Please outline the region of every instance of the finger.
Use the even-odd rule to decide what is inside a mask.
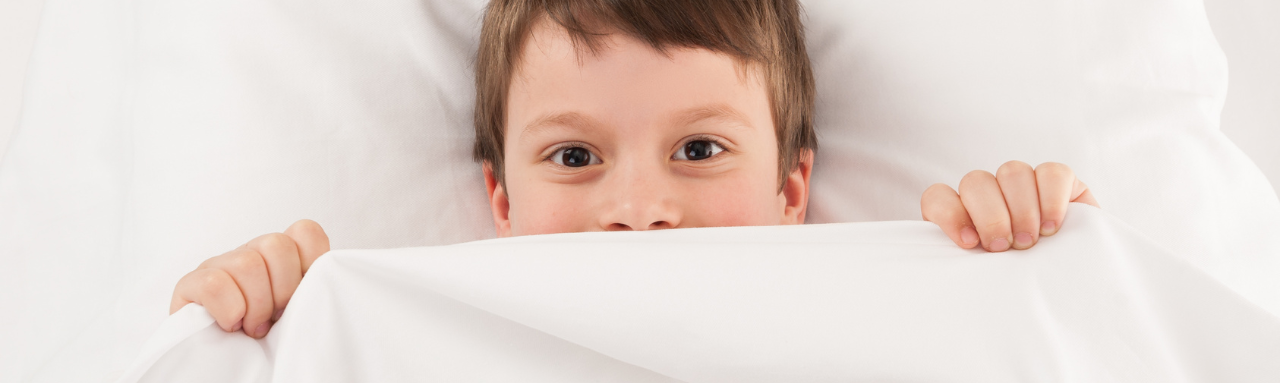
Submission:
[[[274,311],[274,303],[268,271],[262,255],[255,250],[244,247],[211,259],[209,263],[210,268],[221,269],[231,276],[240,289],[246,305],[244,316],[244,330],[247,335],[255,338],[259,338],[265,335],[270,326],[269,321]]]
[[[196,270],[184,276],[177,284],[171,303],[171,314],[177,311],[188,303],[195,303],[204,306],[210,315],[214,317],[217,324],[225,331],[231,332],[240,330],[242,326],[242,321],[245,311],[245,301],[238,286],[230,275],[223,270],[210,268]]]
[[[246,247],[259,253],[265,262],[269,279],[274,307],[270,321],[278,320],[280,316],[300,282],[302,277],[301,262],[297,246],[292,238],[284,234],[278,233],[273,233],[258,237],[247,243]]]
[[[992,252],[999,252],[1007,250],[1012,243],[1010,218],[1004,197],[995,176],[988,172],[979,170],[968,173],[961,181],[959,187],[959,194],[964,206],[969,213],[985,249]]]
[[[1077,178],[1076,178],[1072,193],[1073,196],[1070,202],[1084,203],[1096,207],[1100,208],[1100,205],[1089,190],[1087,186]]]
[[[1010,218],[1013,237],[1013,249],[1027,249],[1034,245],[1038,239],[1041,225],[1040,216],[1041,212],[1034,169],[1029,165],[1020,161],[1011,161],[1002,165],[998,170],[996,176],[1000,189],[1003,194]]]
[[[922,219],[937,224],[952,241],[962,248],[968,249],[977,246],[979,242],[979,236],[958,194],[949,186],[939,183],[931,186],[924,193],[921,200]]]
[[[323,228],[315,221],[304,219],[296,222],[286,229],[284,234],[292,238],[295,242],[299,251],[301,271],[304,275],[317,258],[330,250],[329,240]]]
[[[1046,236],[1055,234],[1061,226],[1066,213],[1067,207],[1071,200],[1081,195],[1076,190],[1076,177],[1072,169],[1060,163],[1047,162],[1039,165],[1035,170],[1037,186],[1039,190],[1039,197],[1041,213],[1040,234]]]

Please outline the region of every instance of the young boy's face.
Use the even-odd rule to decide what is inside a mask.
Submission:
[[[788,176],[786,186],[779,192],[777,140],[766,86],[757,69],[741,67],[732,57],[702,49],[673,48],[662,54],[645,43],[620,33],[602,38],[603,48],[595,54],[579,52],[566,32],[553,23],[543,22],[533,30],[524,47],[518,70],[513,75],[507,100],[505,143],[505,188],[485,169],[491,203],[499,236],[610,230],[645,230],[688,227],[794,224],[803,222],[807,198],[811,153]]]

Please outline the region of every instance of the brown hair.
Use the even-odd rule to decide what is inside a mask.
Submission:
[[[503,182],[504,144],[507,93],[526,38],[533,26],[545,16],[566,30],[577,46],[595,53],[603,30],[618,30],[647,43],[660,52],[669,47],[701,48],[732,56],[741,62],[761,68],[768,88],[779,151],[779,184],[784,185],[787,176],[799,163],[806,150],[816,150],[817,140],[812,126],[814,103],[814,81],[804,42],[804,33],[797,0],[491,0],[485,14],[476,61],[476,94],[474,122],[476,137],[474,156],[491,166],[499,182]]]

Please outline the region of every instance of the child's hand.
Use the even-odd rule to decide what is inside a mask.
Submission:
[[[1000,252],[1010,248],[1027,249],[1034,245],[1041,235],[1047,236],[1056,233],[1062,224],[1069,202],[1077,202],[1099,206],[1087,187],[1077,179],[1070,167],[1057,163],[1044,163],[1034,169],[1028,164],[1018,161],[1010,161],[1000,167],[995,175],[979,169],[969,173],[959,183],[959,193],[943,183],[934,184],[924,192],[921,202],[923,220],[936,223],[957,244],[963,248],[972,248],[980,242],[987,251]]]
[[[224,331],[242,330],[251,337],[260,338],[266,335],[272,323],[278,319],[308,268],[316,259],[329,250],[329,239],[319,224],[310,220],[299,220],[283,232],[263,235],[232,251],[206,260],[194,271],[184,276],[177,284],[171,302],[171,314],[187,304],[193,302],[204,306]]]

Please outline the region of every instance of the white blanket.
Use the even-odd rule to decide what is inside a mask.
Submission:
[[[619,381],[750,382],[922,381],[935,382],[1275,382],[1280,381],[1280,320],[1099,210],[1074,203],[1062,231],[1030,250],[994,254],[958,249],[927,222],[896,222],[678,230],[657,232],[568,234],[495,240],[440,247],[334,251],[315,263],[280,321],[264,341],[221,331],[202,308],[194,304],[169,317],[122,382],[463,381],[579,382]]]

